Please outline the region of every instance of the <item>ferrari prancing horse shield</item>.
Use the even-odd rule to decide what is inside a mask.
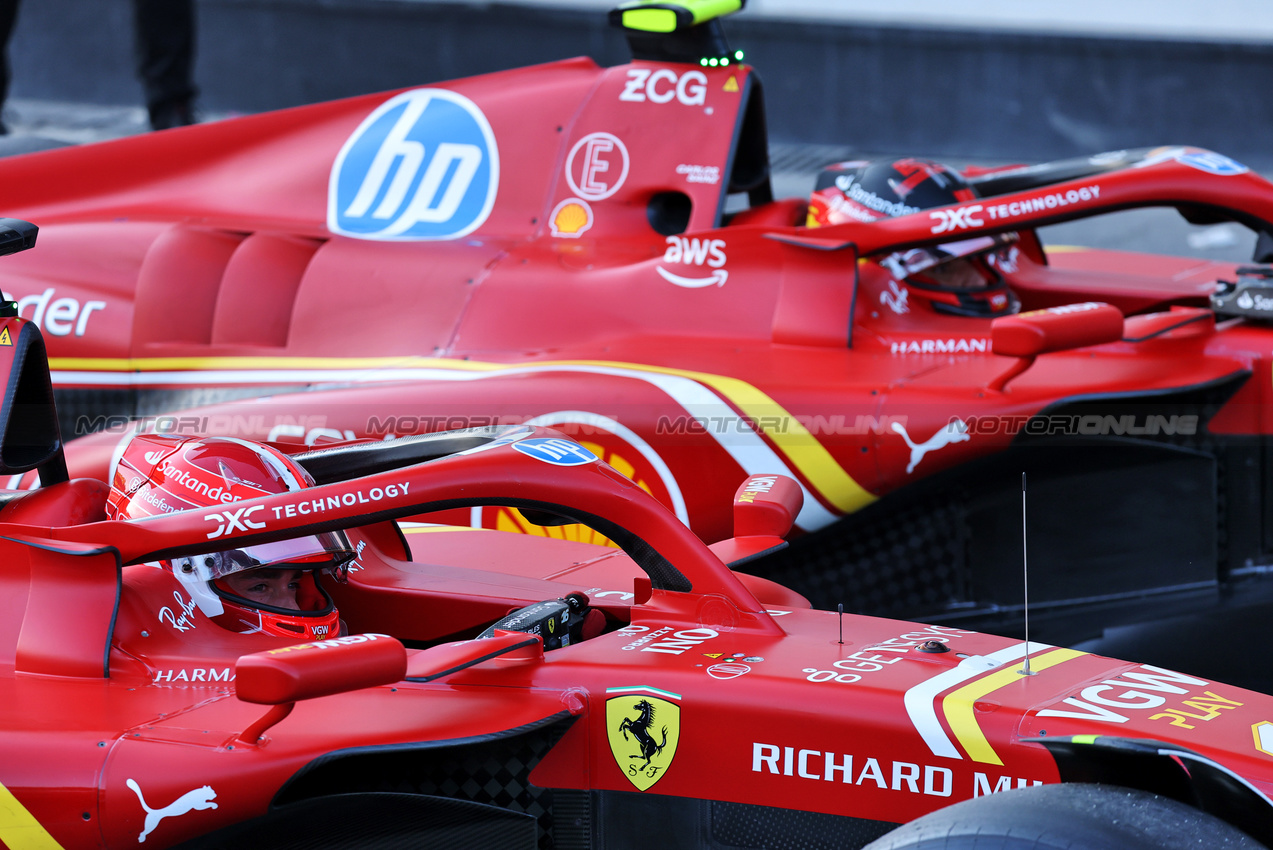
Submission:
[[[606,726],[610,747],[619,767],[636,788],[641,791],[647,790],[661,778],[673,760],[679,739],[680,707],[670,701],[638,693],[611,698],[606,703]]]

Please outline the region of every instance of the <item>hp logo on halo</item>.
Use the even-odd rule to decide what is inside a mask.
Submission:
[[[441,240],[459,238],[478,228],[490,214],[498,189],[499,168],[497,144],[486,117],[471,100],[445,89],[417,89],[389,99],[365,119],[341,149],[331,171],[328,198],[328,227],[333,233],[370,240]]]
[[[574,466],[586,464],[599,459],[587,449],[571,441],[557,438],[532,438],[513,443],[512,447],[525,455],[550,464],[560,466]]]
[[[1189,149],[1178,158],[1180,162],[1196,169],[1222,176],[1231,176],[1246,173],[1249,169],[1245,166],[1226,156],[1208,150],[1198,149]]]

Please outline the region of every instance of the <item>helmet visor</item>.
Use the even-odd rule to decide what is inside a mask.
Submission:
[[[306,569],[328,568],[342,577],[351,561],[356,557],[356,551],[341,530],[314,535],[210,553],[192,559],[207,567],[211,581],[237,572],[265,567],[292,565]]]
[[[880,260],[880,264],[889,270],[895,279],[901,281],[912,275],[959,258],[983,252],[1012,243],[1018,239],[1016,232],[979,237],[922,248],[916,248],[892,254]]]

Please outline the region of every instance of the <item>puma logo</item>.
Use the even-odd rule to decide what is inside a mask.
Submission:
[[[147,837],[159,824],[162,819],[182,815],[192,811],[219,808],[215,802],[216,792],[208,785],[189,791],[168,806],[153,810],[146,802],[139,786],[131,777],[125,783],[135,792],[146,814],[144,831],[139,835],[139,843],[144,843]]]
[[[909,475],[927,453],[951,444],[970,440],[967,430],[967,425],[962,419],[954,418],[947,425],[936,432],[927,440],[918,444],[912,441],[905,428],[901,423],[893,422],[890,427],[901,435],[910,448],[911,452],[910,461],[906,471]]]

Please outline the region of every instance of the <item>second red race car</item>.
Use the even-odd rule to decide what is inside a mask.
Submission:
[[[1273,840],[1273,698],[1172,670],[956,628],[813,610],[787,589],[731,571],[727,565],[778,545],[802,505],[799,485],[782,475],[747,480],[734,501],[737,536],[708,548],[659,502],[578,443],[543,427],[510,425],[287,453],[242,439],[136,435],[113,465],[111,483],[67,477],[39,329],[12,315],[0,318],[0,474],[40,470],[42,488],[0,491],[0,842],[13,848],[458,846],[508,850],[671,847],[752,848],[783,846],[921,850],[939,835],[946,846],[1145,848],[1226,847],[1255,850]],[[512,505],[530,522],[581,521],[621,546],[617,548],[450,526],[398,527],[396,520],[433,510]]]
[[[44,250],[13,258],[0,284],[47,337],[67,435],[105,429],[70,454],[77,472],[104,477],[112,453],[135,429],[217,434],[309,444],[511,423],[561,428],[655,496],[707,541],[730,535],[729,495],[749,474],[786,474],[802,488],[800,556],[755,566],[819,603],[1011,631],[1021,623],[1019,474],[1031,476],[1034,626],[1051,641],[1070,643],[1115,625],[1273,597],[1273,477],[1268,458],[1272,291],[1268,268],[1100,251],[1045,251],[1037,227],[1133,206],[1173,206],[1195,220],[1231,219],[1273,233],[1273,185],[1243,166],[1211,152],[1180,146],[1108,153],[1066,163],[966,174],[915,159],[891,163],[892,177],[857,162],[829,170],[813,200],[772,199],[762,85],[711,17],[729,4],[670,4],[615,11],[633,47],[633,62],[603,69],[586,58],[1,161],[7,212],[40,223]],[[500,506],[474,506],[452,518],[470,525],[591,536],[591,531],[543,530]],[[176,416],[151,415],[199,403],[210,404]]]

